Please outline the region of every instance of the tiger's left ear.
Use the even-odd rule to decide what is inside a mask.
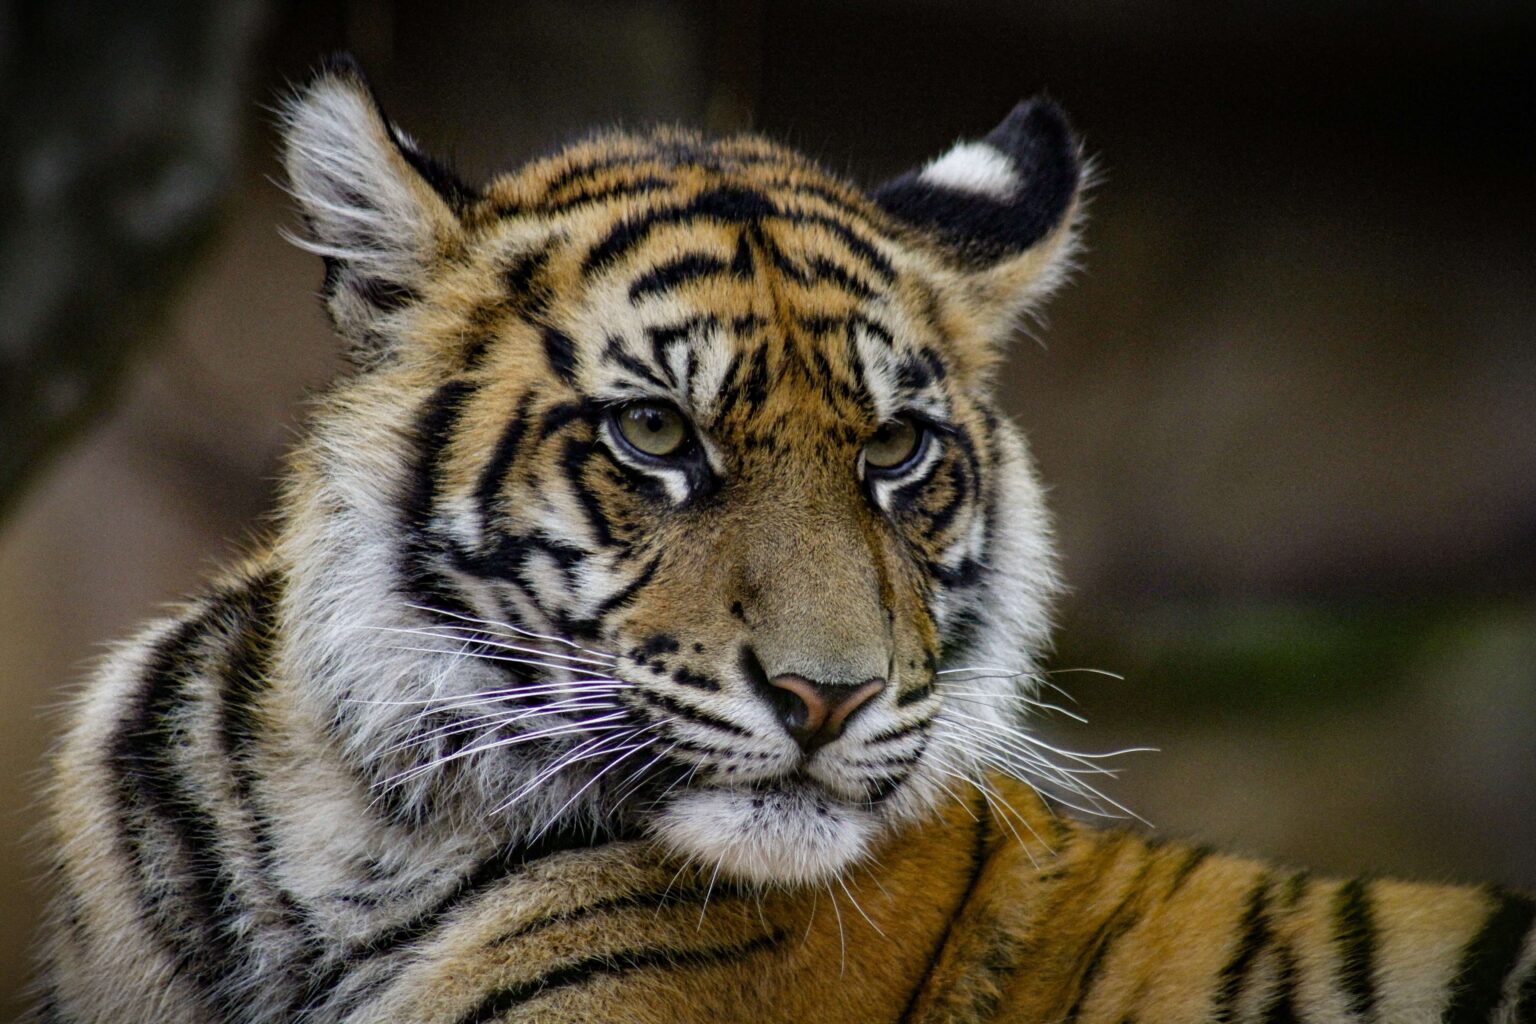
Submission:
[[[873,192],[876,202],[893,217],[918,231],[919,237],[953,269],[983,332],[1000,341],[1026,312],[1062,282],[1072,266],[1083,176],[1079,146],[1062,112],[1050,101],[1038,98],[1019,103],[999,126],[979,141],[963,141],[924,166],[885,183]]]

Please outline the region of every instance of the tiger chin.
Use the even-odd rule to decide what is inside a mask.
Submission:
[[[1333,879],[1074,822],[1045,800],[1095,795],[1028,728],[1057,579],[1049,521],[1022,435],[996,407],[991,380],[1011,333],[1072,267],[1084,172],[1077,142],[1058,108],[1042,99],[1019,104],[997,128],[871,190],[753,135],[715,140],[677,129],[600,134],[478,187],[460,180],[387,119],[355,65],[334,62],[283,106],[287,182],[303,219],[294,240],[324,261],[323,299],[353,366],[318,402],[285,474],[274,535],[199,595],[108,655],[76,700],[50,776],[54,905],[41,945],[36,1022],[276,1022],[721,1021],[1311,1022],[1536,1020],[1536,904],[1518,892]]]

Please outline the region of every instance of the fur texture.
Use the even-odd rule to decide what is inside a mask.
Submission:
[[[712,142],[681,130],[600,136],[472,190],[389,123],[354,67],[335,63],[285,110],[288,180],[305,218],[299,243],[326,260],[325,302],[357,366],[320,404],[290,467],[273,542],[187,607],[117,650],[81,697],[56,762],[52,800],[59,897],[45,943],[41,1021],[265,1022],[570,1020],[677,1021],[1530,1021],[1533,1002],[1532,902],[1509,893],[1328,881],[1065,822],[1040,799],[1093,799],[1070,755],[1039,744],[1026,728],[1057,579],[1047,517],[1022,436],[993,407],[989,376],[1014,326],[1070,267],[1081,180],[1079,153],[1060,111],[1042,100],[1020,105],[997,130],[867,194],[795,154],[752,136]]]

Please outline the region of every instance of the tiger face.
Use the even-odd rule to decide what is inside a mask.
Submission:
[[[474,190],[453,179],[388,122],[354,68],[335,67],[286,109],[288,173],[307,225],[301,244],[327,258],[325,299],[358,367],[319,407],[312,440],[297,454],[280,550],[289,568],[283,667],[388,814],[413,826],[530,836],[559,825],[634,831],[735,878],[764,882],[819,882],[857,861],[886,829],[929,810],[950,784],[1024,757],[1016,734],[1055,581],[1047,520],[1021,436],[993,407],[989,373],[1017,317],[1059,280],[1070,254],[1080,172],[1074,143],[1058,111],[1044,102],[1022,103],[998,129],[869,194],[756,137],[711,141],[680,131],[600,136]]]

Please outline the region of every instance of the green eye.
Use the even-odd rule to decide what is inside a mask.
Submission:
[[[875,470],[885,471],[899,468],[912,459],[918,450],[922,439],[922,431],[910,418],[900,417],[881,425],[864,447],[865,466]]]
[[[659,402],[637,402],[622,407],[615,413],[614,420],[619,433],[625,441],[640,453],[654,457],[665,457],[675,454],[682,449],[689,436],[688,426],[682,414],[670,406]]]

